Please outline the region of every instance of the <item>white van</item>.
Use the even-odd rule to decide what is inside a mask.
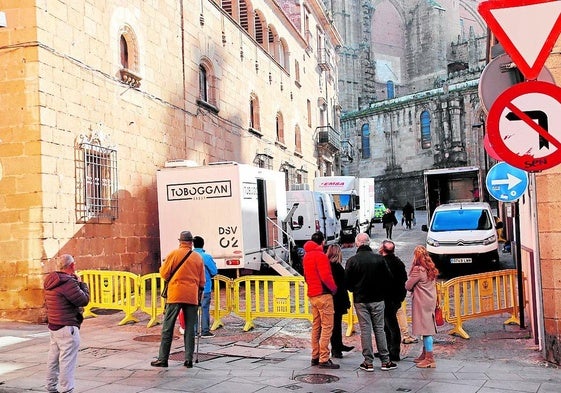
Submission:
[[[498,239],[496,230],[502,227],[502,222],[496,224],[489,204],[484,202],[466,202],[458,203],[442,204],[436,208],[430,221],[429,226],[423,225],[422,230],[428,232],[426,242],[427,250],[443,277],[448,277],[485,271],[495,270],[499,269]]]
[[[332,196],[326,193],[310,191],[311,190],[295,190],[286,192],[287,208],[289,211],[295,203],[299,203],[295,211],[289,224],[289,232],[294,239],[297,246],[301,247],[306,241],[310,240],[313,233],[320,231],[325,235],[325,244],[333,244],[339,242],[341,230],[341,224],[336,212]]]

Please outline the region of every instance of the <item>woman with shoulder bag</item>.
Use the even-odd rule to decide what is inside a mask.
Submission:
[[[412,330],[413,334],[422,336],[423,342],[423,349],[421,355],[414,360],[418,368],[436,368],[436,363],[433,354],[433,335],[436,334],[435,311],[437,301],[436,280],[439,272],[424,246],[417,246],[414,251],[414,256],[408,279],[405,285],[406,289],[412,293]]]

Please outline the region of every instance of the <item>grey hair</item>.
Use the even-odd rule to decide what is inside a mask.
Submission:
[[[57,270],[63,270],[69,267],[71,264],[75,262],[73,257],[71,255],[67,254],[63,254],[58,258],[57,263]]]
[[[355,238],[355,242],[356,246],[360,247],[362,245],[370,245],[370,238],[368,234],[366,233],[358,233]]]

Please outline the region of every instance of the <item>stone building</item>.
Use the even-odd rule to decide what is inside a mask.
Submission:
[[[169,160],[191,160],[201,165],[219,161],[235,161],[286,172],[286,185],[311,182],[319,167],[329,174],[338,169],[333,167],[339,148],[337,86],[337,72],[334,48],[342,43],[339,35],[327,18],[322,3],[316,0],[267,2],[247,0],[162,1],[124,0],[20,1],[0,0],[0,8],[6,15],[7,27],[0,29],[0,301],[0,319],[39,321],[44,318],[42,284],[43,274],[53,269],[52,258],[65,252],[75,255],[78,269],[124,270],[139,274],[156,271],[160,261],[155,173]]]
[[[343,146],[350,150],[352,159],[342,158],[343,173],[375,178],[377,199],[394,208],[401,208],[407,200],[419,207],[424,204],[424,191],[422,174],[425,169],[467,165],[485,167],[485,157],[481,153],[483,133],[478,93],[479,77],[486,63],[486,25],[477,12],[478,1],[415,1],[382,0],[372,1],[330,2],[332,13],[337,27],[343,37],[344,44],[339,50],[339,87],[342,112],[341,123]]]

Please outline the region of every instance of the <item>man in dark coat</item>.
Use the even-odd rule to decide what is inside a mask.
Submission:
[[[395,216],[395,213],[388,208],[382,217],[382,224],[386,231],[386,237],[391,240],[392,236],[393,228],[398,222]]]
[[[411,229],[412,219],[413,221],[414,215],[414,209],[410,202],[407,202],[405,206],[404,206],[402,210],[403,216],[406,226],[406,228]]]
[[[46,387],[48,392],[73,392],[75,381],[74,375],[77,363],[77,359],[80,343],[80,327],[83,320],[82,308],[88,304],[90,299],[89,288],[75,273],[75,261],[71,255],[65,254],[59,257],[57,261],[56,270],[48,274],[44,280],[45,298],[47,313],[47,318],[50,340],[47,367]]]
[[[381,370],[391,370],[397,368],[396,364],[391,361],[384,331],[384,297],[387,290],[387,284],[389,280],[389,272],[382,256],[374,253],[370,247],[370,237],[365,233],[359,233],[355,239],[355,244],[358,248],[356,254],[347,260],[345,271],[345,276],[348,289],[353,293],[353,299],[357,316],[359,321],[362,351],[365,360],[359,367],[363,370],[370,372],[374,370],[373,364],[374,356],[372,344],[372,330],[374,334],[382,365]]]
[[[395,244],[390,240],[384,240],[380,246],[379,253],[383,256],[390,274],[388,289],[385,294],[384,301],[385,305],[384,316],[384,329],[388,346],[389,354],[391,361],[400,361],[401,335],[399,324],[396,315],[406,295],[405,283],[407,280],[407,274],[405,265],[400,258],[395,255]]]

